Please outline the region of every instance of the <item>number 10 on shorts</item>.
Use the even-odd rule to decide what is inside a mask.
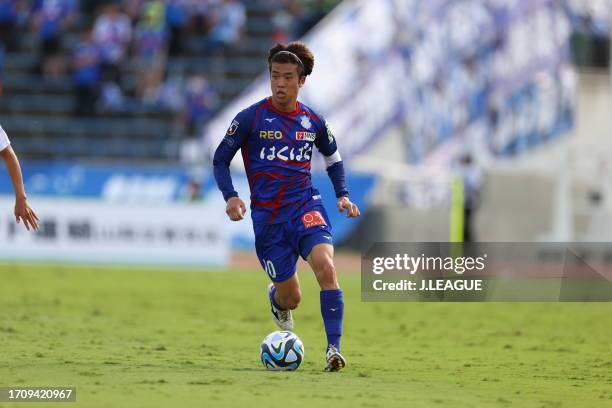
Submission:
[[[271,260],[262,260],[262,261],[264,265],[265,272],[269,275],[269,277],[273,279],[276,277],[276,273],[275,268]]]

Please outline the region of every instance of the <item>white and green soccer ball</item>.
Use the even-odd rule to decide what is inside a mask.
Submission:
[[[275,331],[266,336],[261,344],[260,353],[261,360],[265,368],[269,370],[280,371],[292,371],[298,369],[304,358],[304,350],[303,343],[295,333],[288,331]]]

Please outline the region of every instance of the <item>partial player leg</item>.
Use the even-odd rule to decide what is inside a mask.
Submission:
[[[292,277],[282,282],[274,282],[273,286],[274,300],[282,309],[287,309],[292,310],[296,309],[301,299],[301,291],[297,274],[294,274]]]
[[[321,312],[323,318],[328,344],[326,356],[327,364],[326,371],[337,371],[341,369],[346,365],[346,361],[340,353],[340,340],[342,333],[343,311],[344,311],[343,294],[338,284],[337,277],[333,261],[333,256],[334,250],[332,245],[328,244],[316,244],[312,249],[307,258],[307,260],[312,269],[321,288],[320,296]]]
[[[283,330],[293,330],[293,318],[290,310],[296,309],[301,299],[301,292],[298,278],[296,273],[292,277],[284,281],[271,283],[268,287],[268,294],[270,299],[272,315],[277,326]]]

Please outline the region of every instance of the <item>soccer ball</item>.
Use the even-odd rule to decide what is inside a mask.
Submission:
[[[265,368],[276,371],[292,371],[298,369],[304,358],[304,349],[303,344],[297,335],[289,331],[275,331],[266,336],[261,344],[260,353],[261,360]]]

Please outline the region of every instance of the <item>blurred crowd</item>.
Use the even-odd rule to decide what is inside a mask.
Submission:
[[[75,104],[74,114],[78,116],[91,116],[108,111],[129,111],[145,107],[154,107],[181,113],[188,131],[195,132],[219,107],[219,93],[212,81],[194,67],[189,66],[174,70],[168,62],[187,53],[193,58],[195,42],[195,58],[222,58],[227,51],[245,45],[246,11],[244,1],[229,0],[0,0],[0,68],[7,52],[24,52],[22,33],[33,32],[38,58],[35,73],[50,83],[71,78],[74,86]],[[272,12],[272,41],[286,41],[300,37],[326,14],[339,1],[299,0],[250,0],[269,7]]]
[[[36,72],[49,83],[71,77],[75,91],[75,114],[90,116],[102,110],[128,110],[148,105],[184,112],[185,120],[189,128],[194,128],[214,111],[219,103],[214,85],[199,72],[180,72],[173,76],[168,70],[168,60],[182,54],[186,35],[193,35],[199,40],[197,52],[203,57],[215,56],[239,43],[243,36],[246,19],[245,7],[239,0],[125,0],[121,1],[97,0],[0,0],[0,62],[8,52],[20,52],[24,47],[20,40],[24,32],[34,32],[38,57]],[[124,76],[132,72],[135,79],[135,91],[131,97],[126,97]]]
[[[315,25],[324,17],[338,4],[339,0],[314,0],[310,1],[304,0],[284,0],[278,1],[270,0],[266,0],[269,4],[273,5],[275,10],[271,22],[274,30],[273,35],[273,41],[282,43],[301,38]]]

